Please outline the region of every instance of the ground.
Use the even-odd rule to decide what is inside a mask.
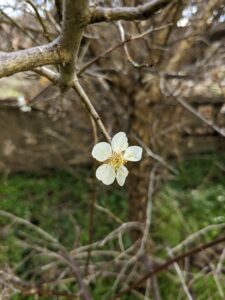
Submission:
[[[88,242],[88,204],[93,192],[97,190],[99,204],[111,210],[113,214],[123,221],[128,221],[127,213],[129,200],[126,196],[126,185],[123,190],[114,186],[105,188],[94,180],[94,170],[90,168],[85,170],[77,169],[72,172],[50,172],[44,175],[28,174],[17,174],[6,176],[2,176],[0,186],[0,209],[7,211],[24,218],[39,226],[51,234],[69,249],[80,243],[84,244]],[[151,231],[152,237],[155,243],[154,255],[162,259],[167,256],[166,249],[174,247],[192,233],[211,224],[225,223],[225,158],[217,155],[210,154],[182,162],[178,167],[178,174],[165,183],[162,189],[154,200]],[[28,255],[28,250],[21,246],[21,241],[32,243],[37,237],[22,226],[16,225],[1,216],[0,245],[0,265],[3,269],[8,263],[23,279],[34,279],[33,268],[43,263],[43,259],[32,258],[25,260]],[[192,291],[198,300],[211,299],[215,300],[220,299],[215,279],[209,271],[205,276],[201,276],[195,280],[192,286]],[[186,299],[175,273],[171,272],[164,272],[159,275],[159,285],[163,300]],[[112,216],[111,218],[103,212],[96,210],[94,221],[94,241],[101,239],[119,225]],[[103,295],[112,287],[109,279],[104,282],[99,282],[91,287],[96,299],[104,299]],[[205,242],[214,238],[219,234],[218,230],[210,230],[200,241]],[[16,293],[12,300],[36,299],[32,297],[23,297]],[[130,296],[122,299],[137,300],[136,296]],[[197,275],[197,262],[192,272]],[[129,237],[124,243],[129,245]],[[225,294],[225,286],[223,290]]]

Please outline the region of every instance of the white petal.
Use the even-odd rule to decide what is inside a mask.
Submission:
[[[121,166],[117,171],[116,178],[119,185],[122,186],[124,185],[126,178],[129,172],[128,171],[126,167],[125,166]]]
[[[99,166],[96,171],[96,176],[98,180],[102,181],[105,185],[109,185],[113,183],[115,179],[116,176],[114,168],[111,165],[107,164],[102,164],[104,165]]]
[[[116,134],[113,138],[111,143],[113,151],[119,153],[126,150],[128,146],[128,140],[126,134],[124,132],[120,132]]]
[[[92,156],[97,160],[101,162],[102,162],[108,159],[112,154],[112,149],[109,143],[103,142],[101,142],[97,144],[93,147],[92,154]]]
[[[141,160],[142,156],[143,149],[141,147],[137,146],[131,146],[127,148],[124,154],[124,159],[128,161],[137,161]]]
[[[31,111],[31,107],[26,105],[22,106],[20,108],[21,111],[26,112],[30,112]]]

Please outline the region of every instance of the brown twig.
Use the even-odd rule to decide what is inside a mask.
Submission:
[[[77,78],[74,81],[74,85],[73,87],[76,92],[77,92],[85,106],[90,114],[93,118],[100,129],[106,140],[110,143],[111,139],[105,127],[93,105],[86,93],[80,84]]]
[[[138,287],[149,278],[161,272],[166,269],[170,266],[186,257],[193,255],[199,252],[203,251],[216,245],[225,242],[225,236],[223,236],[210,242],[199,246],[186,252],[169,259],[164,263],[154,268],[144,276],[136,282],[130,286],[119,293],[113,298],[110,300],[115,300],[120,298],[123,295]]]
[[[155,28],[151,28],[139,34],[134,36],[130,36],[123,41],[122,41],[111,47],[106,50],[99,55],[88,62],[82,67],[81,68],[78,73],[78,77],[79,76],[86,71],[85,70],[95,63],[100,59],[104,57],[112,52],[117,49],[123,46],[127,43],[140,39],[144,38],[147,35],[152,33],[153,32],[161,30],[171,25],[172,24],[169,24]]]
[[[59,251],[58,253],[61,257],[68,265],[74,274],[78,284],[80,291],[80,293],[85,300],[92,300],[90,293],[83,281],[81,273],[78,265],[74,258],[71,257],[70,253],[68,253],[64,247],[58,242],[58,240],[53,237],[45,231],[39,227],[33,224],[27,220],[23,219],[5,211],[0,210],[0,215],[4,217],[8,218],[12,220],[16,223],[22,224],[31,229],[47,240],[51,242],[53,246],[57,247],[55,248]]]
[[[12,24],[17,28],[35,44],[33,45],[37,45],[37,40],[26,30],[13,19],[8,15],[1,9],[0,8],[0,13],[7,18],[10,22]]]
[[[43,30],[44,35],[48,42],[52,41],[51,40],[51,39],[48,32],[47,27],[45,25],[44,21],[42,19],[42,17],[41,17],[37,8],[31,0],[26,0],[26,1],[33,9],[41,26]]]
[[[172,90],[169,84],[165,81],[165,86],[170,96],[172,97],[178,102],[188,111],[203,122],[204,123],[212,128],[218,133],[222,136],[225,137],[225,130],[216,125],[212,120],[209,120],[202,115],[202,114],[197,111],[188,103],[180,96],[181,92],[182,91],[176,91],[176,92]]]
[[[97,188],[96,184],[93,184],[93,191],[91,199],[90,197],[89,208],[89,222],[88,227],[89,239],[88,244],[90,244],[90,246],[93,242],[93,235],[94,231],[93,229],[94,223],[94,219],[95,205],[97,198]],[[87,258],[85,268],[85,273],[87,276],[89,269],[89,263],[91,259],[91,252],[92,248],[90,247],[88,250]]]

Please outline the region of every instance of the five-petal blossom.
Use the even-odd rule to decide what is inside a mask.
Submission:
[[[126,178],[128,174],[128,171],[125,165],[127,161],[131,161],[135,162],[141,160],[142,154],[142,148],[138,146],[128,146],[128,140],[126,134],[123,132],[118,132],[112,139],[111,144],[105,142],[101,142],[97,144],[93,147],[92,154],[93,157],[100,162],[104,163],[96,169],[96,176],[98,180],[102,181],[104,184],[109,185],[113,183],[116,178],[119,185],[122,186],[124,185]]]

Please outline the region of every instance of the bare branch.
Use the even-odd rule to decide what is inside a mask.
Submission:
[[[184,240],[179,244],[173,248],[171,249],[173,253],[178,252],[187,247],[193,244],[195,241],[196,240],[200,238],[210,231],[220,230],[224,230],[225,226],[225,223],[221,223],[219,224],[212,224],[205,227],[194,233],[190,235]]]
[[[145,252],[147,243],[148,242],[150,226],[151,225],[152,213],[152,203],[154,191],[155,177],[156,172],[157,164],[155,164],[150,173],[149,186],[148,193],[148,197],[146,211],[146,217],[145,226],[142,239],[141,242],[140,250],[142,253]]]
[[[34,72],[40,75],[45,77],[50,81],[51,81],[55,84],[57,84],[59,81],[59,74],[46,67],[42,66],[44,67],[39,67],[34,70]]]
[[[178,263],[176,261],[174,264],[174,268],[177,273],[179,279],[181,283],[182,289],[183,287],[184,292],[186,295],[188,300],[193,300],[193,298],[189,290],[185,281],[185,277]],[[169,256],[172,258],[174,257],[173,252],[170,248],[168,251]]]
[[[218,5],[223,2],[220,0],[210,0],[206,2],[206,3],[193,18],[192,22],[193,26],[191,26],[187,31],[188,36],[189,34],[193,35],[194,34],[195,35],[188,39],[182,39],[182,40],[178,45],[174,54],[169,61],[166,61],[166,70],[169,71],[175,71],[179,70],[182,65],[185,61],[185,60],[190,54],[190,50],[192,47],[198,35],[203,33],[209,26],[208,20],[212,15],[214,9],[218,7]]]
[[[212,120],[209,120],[202,115],[202,114],[197,111],[180,96],[181,92],[182,91],[178,91],[174,92],[169,85],[168,82],[165,82],[165,85],[168,91],[170,96],[171,96],[177,101],[188,111],[203,122],[204,123],[212,128],[218,133],[222,136],[225,137],[225,132],[224,128],[221,128],[215,124]]]
[[[14,19],[9,16],[1,9],[0,8],[0,13],[4,16],[5,16],[6,19],[17,28],[35,44],[33,45],[37,45],[37,41],[34,38],[30,33],[30,32],[25,29],[18,24]]]
[[[93,118],[103,134],[106,140],[110,143],[111,139],[111,138],[108,133],[97,112],[94,107],[89,98],[77,79],[75,79],[74,82],[74,88],[80,97],[85,106],[90,114],[92,118]]]
[[[171,0],[153,0],[148,3],[134,7],[121,7],[111,8],[93,7],[90,9],[91,13],[91,18],[90,23],[107,22],[122,20],[130,21],[139,20],[144,20],[148,18],[158,11],[163,8],[170,3],[171,3]]]
[[[79,0],[75,1],[71,0],[63,1],[64,5],[63,10],[63,19],[62,30],[59,39],[59,43],[63,45],[63,50],[64,48],[63,55],[65,64],[61,67],[61,74],[60,86],[62,90],[69,88],[67,87],[72,87],[77,65],[77,58],[81,40],[86,26],[89,22],[89,11],[88,0]]]
[[[9,219],[13,220],[13,222],[21,224],[31,229],[38,234],[48,241],[52,243],[52,245],[56,247],[56,250],[58,247],[59,252],[60,253],[58,253],[71,269],[75,275],[76,278],[80,289],[80,293],[83,297],[84,300],[92,300],[92,298],[89,293],[89,291],[83,281],[79,267],[77,263],[70,255],[66,250],[58,241],[58,240],[39,227],[33,224],[27,220],[21,218],[2,210],[0,210],[0,215]]]
[[[141,145],[146,152],[148,156],[152,157],[153,159],[157,161],[164,166],[173,173],[176,174],[177,174],[177,172],[175,168],[169,164],[161,157],[153,152],[140,138],[133,134],[133,136],[137,142]]]
[[[190,256],[202,251],[203,251],[216,245],[225,242],[225,236],[223,236],[208,243],[204,244],[201,245],[186,252],[169,259],[164,263],[156,267],[136,282],[126,289],[116,295],[116,297],[110,300],[115,300],[120,298],[123,295],[129,292],[133,289],[139,286],[149,278],[150,278],[156,274],[166,269],[170,266],[174,264],[174,263],[183,259],[188,256]]]
[[[112,52],[117,49],[121,47],[125,44],[136,40],[144,38],[147,35],[159,30],[164,29],[172,24],[168,24],[155,28],[151,28],[139,34],[134,36],[130,36],[123,41],[118,43],[115,45],[109,48],[103,52],[99,55],[95,57],[84,65],[85,66],[82,66],[78,73],[78,75],[80,75],[84,73],[87,68],[88,68],[95,63],[100,59],[104,57]]]
[[[48,42],[51,42],[51,40],[46,26],[43,20],[42,21],[42,17],[41,17],[37,8],[31,0],[26,0],[26,1],[33,9],[41,26],[43,30],[43,33]]]
[[[62,62],[60,53],[61,48],[55,41],[46,45],[34,47],[29,49],[13,52],[8,53],[0,52],[0,78],[14,74],[19,72],[31,70],[37,67],[46,65],[51,64],[58,64]]]
[[[96,124],[97,125],[107,141],[110,143],[111,139],[99,115],[88,96],[83,88],[80,84],[77,78],[76,78],[73,83],[73,89],[77,92],[81,99],[81,100],[87,109],[89,113],[91,118]],[[51,81],[55,84],[59,83],[60,78],[59,77],[58,73],[55,72],[45,67],[40,67],[42,68],[37,68],[33,71],[40,75],[45,77]]]

